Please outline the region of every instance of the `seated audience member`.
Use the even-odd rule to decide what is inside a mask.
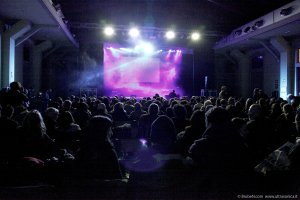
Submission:
[[[196,98],[196,103],[193,108],[194,112],[196,110],[200,110],[203,105],[200,98],[198,98],[200,97]]]
[[[212,170],[223,171],[239,169],[244,165],[244,157],[245,147],[239,134],[235,129],[232,124],[228,113],[225,109],[219,107],[215,107],[208,111],[205,115],[206,119],[206,129],[201,139],[195,141],[192,145],[189,150],[190,156],[193,160],[197,166],[201,167],[208,170]]]
[[[78,102],[77,109],[73,112],[73,116],[75,121],[82,129],[86,126],[88,121],[91,117],[91,112],[89,110],[88,104],[83,102],[79,103]]]
[[[282,110],[279,103],[277,102],[275,102],[271,104],[271,111],[269,117],[270,121],[271,120],[274,124],[278,118],[282,113]]]
[[[56,129],[57,125],[57,121],[59,114],[59,110],[53,107],[48,107],[45,112],[44,117],[44,122],[46,126],[47,132],[50,138],[55,139],[57,139],[57,133]]]
[[[299,172],[300,164],[300,141],[299,141],[295,143],[295,145],[291,151],[288,156],[290,163],[290,167],[289,165],[290,170],[294,170],[298,173]]]
[[[262,112],[261,106],[257,104],[252,104],[249,109],[248,114],[249,120],[246,125],[245,129],[245,133],[243,136],[247,145],[248,145],[250,151],[253,157],[253,164],[259,162],[267,155],[273,150],[270,149],[272,138],[273,133],[274,135],[274,130],[272,124],[271,124],[269,119],[265,117],[264,116]]]
[[[223,99],[227,100],[229,97],[229,90],[227,86],[221,86],[221,90],[219,94],[219,99]]]
[[[134,108],[132,100],[126,100],[125,104],[124,105],[124,109],[128,115],[134,110]]]
[[[174,190],[174,188],[180,187],[186,184],[185,168],[183,164],[183,157],[179,154],[176,153],[175,143],[176,135],[175,127],[173,121],[169,117],[162,115],[157,118],[152,124],[151,129],[151,142],[147,143],[147,142],[142,143],[141,149],[135,161],[128,167],[131,171],[130,172],[129,185],[136,198],[140,199],[144,199],[160,191],[159,198],[168,199]]]
[[[18,125],[19,124],[11,119],[11,118],[13,114],[13,107],[8,105],[4,105],[2,108],[0,105],[0,127],[1,131],[0,138],[0,165],[7,162],[12,161],[17,158],[17,137],[16,133]]]
[[[248,112],[250,107],[254,102],[253,99],[249,98],[248,98],[245,103],[245,105],[244,110],[243,110],[246,115],[248,116]]]
[[[176,135],[176,131],[175,126],[172,120],[168,117],[164,115],[161,116],[160,116],[155,120],[154,120],[151,126],[151,130],[150,137],[152,145],[152,148],[158,151],[158,152],[165,153],[174,152],[175,148]]]
[[[129,120],[129,118],[125,110],[124,109],[123,103],[119,102],[117,103],[113,106],[113,110],[111,112],[112,118],[114,123],[125,122]]]
[[[72,115],[69,111],[65,111],[60,114],[57,120],[57,130],[56,128],[57,134],[57,139],[56,141],[59,146],[64,149],[70,150],[72,152],[76,151],[77,140],[80,140],[81,129],[79,125],[75,123],[75,121]]]
[[[141,138],[150,138],[150,133],[151,125],[155,119],[157,119],[159,111],[159,106],[155,103],[151,103],[148,109],[148,113],[146,114],[141,115],[138,125],[138,136]]]
[[[28,114],[25,119],[21,128],[19,129],[20,133],[19,138],[20,148],[19,152],[22,156],[23,157],[32,157],[37,158],[43,161],[44,161],[49,158],[56,156],[57,150],[56,146],[53,140],[47,135],[46,131],[46,127],[44,123],[43,119],[39,111],[37,110],[33,110],[28,113]]]
[[[192,114],[190,121],[191,121],[191,125],[186,127],[185,130],[177,134],[177,142],[180,149],[180,153],[184,155],[188,155],[188,151],[190,147],[194,142],[196,140],[200,139],[206,128],[205,125],[205,114],[203,111],[197,110]]]
[[[135,121],[138,122],[141,116],[142,115],[147,113],[142,109],[142,105],[138,102],[134,104],[134,110],[131,112],[129,117],[131,121]]]
[[[25,105],[28,100],[29,100],[27,96],[21,91],[23,91],[23,87],[21,83],[19,82],[14,82],[10,83],[10,88],[8,92],[6,93],[5,100],[5,104],[9,104],[13,106],[14,108],[18,106]]]
[[[179,104],[178,104],[173,107],[174,113],[174,118],[172,118],[173,121],[175,125],[176,131],[178,133],[184,130],[186,126],[188,126],[190,123],[188,119],[186,117],[187,113],[186,109],[183,105]]]
[[[112,130],[111,132],[112,122],[108,117],[99,115],[91,118],[88,123],[87,127],[86,127],[84,136],[82,140],[82,147],[78,157],[79,167],[80,171],[78,175],[80,175],[84,178],[114,179],[118,179],[122,177],[118,160],[116,152],[113,144],[111,140]]]
[[[185,108],[187,113],[186,116],[187,119],[191,119],[190,118],[192,115],[193,111],[193,107],[188,103],[184,105]],[[187,121],[191,122],[189,120]]]
[[[99,103],[96,108],[95,115],[102,115],[107,117],[111,119],[112,119],[112,117],[108,112],[105,104],[103,103]]]
[[[259,91],[260,89],[259,88],[255,88],[253,91],[253,96],[252,97],[254,101],[255,102],[259,100],[260,98]]]
[[[19,126],[22,126],[23,122],[25,118],[29,112],[27,108],[25,106],[21,105],[22,106],[18,106],[14,109],[14,113],[12,119],[17,122]]]
[[[73,111],[72,108],[72,101],[70,100],[65,100],[62,105],[61,109],[62,113],[64,111],[68,111],[72,112]]]
[[[166,115],[172,119],[174,116],[174,112],[173,108],[169,107],[167,108],[166,109]]]
[[[280,146],[287,142],[287,141],[294,142],[296,138],[297,132],[295,124],[295,113],[291,105],[289,104],[285,104],[283,107],[283,113],[276,119],[275,124],[276,122],[275,129],[274,140],[275,144],[275,148]]]
[[[300,137],[300,113],[298,112],[295,117],[295,125],[297,133],[296,134],[297,137]]]

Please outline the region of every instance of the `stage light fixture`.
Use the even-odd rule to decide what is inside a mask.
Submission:
[[[147,55],[152,55],[154,52],[154,47],[151,43],[147,42],[140,42],[140,44],[136,45],[134,48],[135,53]]]
[[[133,28],[129,30],[129,35],[134,38],[138,37],[140,34],[140,32],[137,28]]]
[[[201,36],[200,33],[196,32],[195,32],[191,34],[191,38],[194,42],[195,41],[199,40]]]
[[[174,39],[175,37],[175,32],[173,31],[169,31],[165,33],[167,34],[165,35],[167,39]]]
[[[107,27],[104,29],[104,33],[106,36],[110,36],[114,35],[115,32],[113,28],[111,27]]]
[[[150,43],[145,43],[142,45],[144,53],[148,55],[153,53],[154,52],[154,48],[152,44]]]

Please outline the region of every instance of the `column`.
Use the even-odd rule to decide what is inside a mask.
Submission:
[[[270,40],[271,44],[277,49],[280,54],[280,67],[279,88],[279,94],[281,98],[286,99],[287,95],[290,94],[294,94],[294,79],[295,71],[293,63],[294,62],[292,49],[288,42],[281,36],[277,36],[279,37],[273,38]]]
[[[230,56],[231,56],[237,61],[238,65],[238,70],[236,76],[236,83],[239,96],[240,95],[243,97],[248,97],[251,93],[250,88],[251,80],[250,69],[250,65],[251,61],[249,56],[246,54],[237,49],[235,49],[230,52]]]
[[[2,57],[2,68],[1,73],[2,71],[1,78],[1,87],[8,87],[11,82],[15,81],[15,40],[27,32],[31,29],[31,23],[25,20],[21,20],[12,26],[7,30],[3,33],[2,40],[2,49],[1,47],[2,53],[1,51]]]
[[[23,62],[24,58],[23,54],[24,46],[23,44],[18,45],[20,46],[15,47],[15,81],[17,81],[23,83]]]
[[[32,82],[32,84],[34,88],[37,92],[41,90],[42,72],[42,56],[43,52],[44,52],[52,47],[52,42],[50,41],[45,41],[33,47],[33,49],[32,66],[33,64]]]

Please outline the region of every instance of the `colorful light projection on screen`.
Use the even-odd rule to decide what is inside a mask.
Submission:
[[[123,48],[115,44],[104,44],[104,82],[106,93],[106,95],[112,96],[116,95],[141,97],[148,96],[152,96],[157,93],[162,96],[169,94],[174,89],[178,94],[182,95],[182,90],[175,84],[180,76],[180,69],[182,58],[182,52],[179,50],[168,50],[170,51],[155,50],[151,55],[138,52],[133,48]]]

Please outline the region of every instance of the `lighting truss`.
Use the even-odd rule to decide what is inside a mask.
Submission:
[[[155,38],[162,38],[164,37],[166,32],[170,30],[169,28],[147,27],[149,26],[140,26],[138,27],[140,31],[142,36],[146,36],[150,38],[152,37]],[[101,25],[97,23],[77,22],[71,22],[73,23],[69,23],[70,28],[79,29],[93,29],[104,30],[105,26]],[[191,30],[174,30],[175,34],[176,32],[176,37],[180,38],[181,39],[188,39],[190,38],[193,31]],[[215,31],[203,31],[205,32],[201,32],[201,36],[206,37],[214,37],[221,38],[225,36],[225,34],[221,32]],[[116,35],[121,34],[127,33],[132,27],[124,25],[113,25]]]

